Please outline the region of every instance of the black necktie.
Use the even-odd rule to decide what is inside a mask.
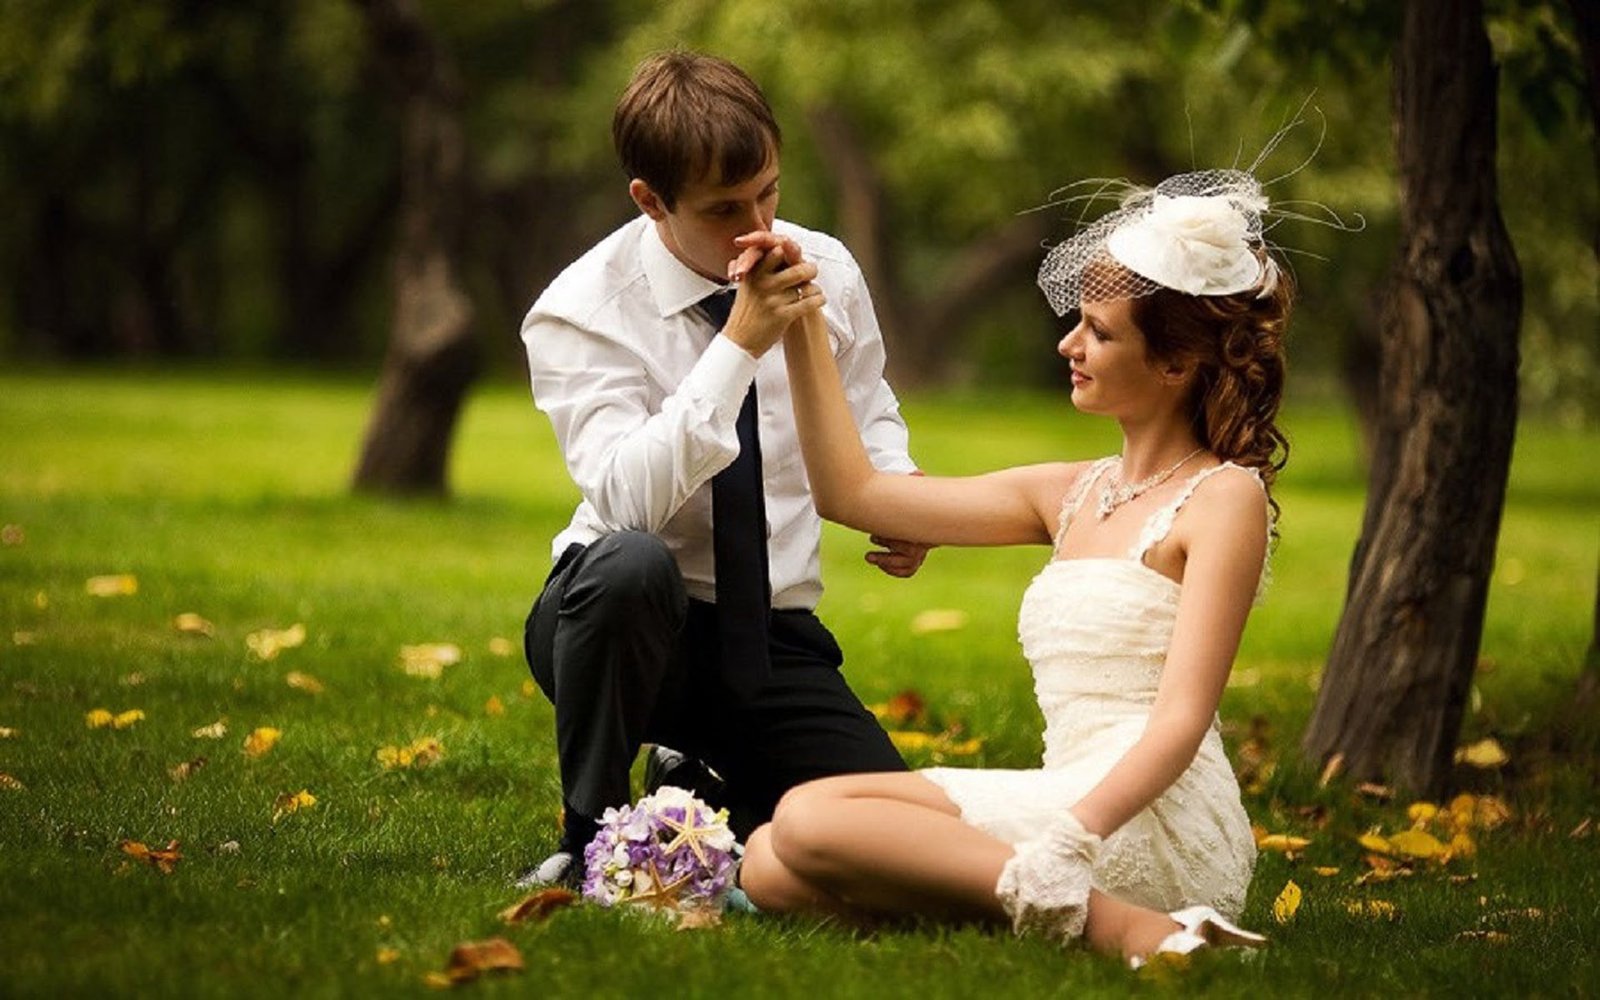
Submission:
[[[767,527],[757,417],[757,391],[753,380],[735,423],[740,449],[732,463],[713,477],[713,548],[715,564],[715,595],[721,650],[721,668],[725,679],[737,693],[752,694],[765,679],[770,669],[768,654],[770,595]],[[725,289],[701,301],[701,307],[719,332],[730,314],[735,293]]]

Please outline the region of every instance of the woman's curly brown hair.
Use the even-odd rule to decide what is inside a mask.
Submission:
[[[1144,335],[1151,364],[1193,364],[1196,368],[1190,421],[1197,439],[1221,459],[1256,470],[1267,487],[1275,521],[1279,508],[1270,491],[1288,456],[1289,442],[1276,423],[1285,377],[1284,337],[1294,294],[1287,273],[1281,273],[1272,292],[1261,298],[1254,291],[1225,296],[1196,296],[1164,288],[1131,301],[1133,321]]]

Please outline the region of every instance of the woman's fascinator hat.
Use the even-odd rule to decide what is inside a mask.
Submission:
[[[1041,265],[1037,282],[1058,317],[1079,308],[1082,303],[1137,298],[1165,288],[1193,295],[1220,296],[1254,291],[1259,298],[1269,296],[1277,285],[1280,264],[1268,253],[1264,216],[1299,218],[1353,231],[1365,225],[1358,215],[1350,224],[1322,205],[1318,217],[1273,207],[1253,172],[1289,131],[1304,121],[1299,114],[1269,141],[1250,169],[1216,169],[1177,174],[1148,189],[1125,181],[1090,180],[1065,188],[1050,204],[1080,204],[1084,210],[1107,197],[1119,200],[1119,207],[1082,228],[1075,236],[1051,249]]]

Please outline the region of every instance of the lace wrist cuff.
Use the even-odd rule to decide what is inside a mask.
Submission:
[[[1023,843],[1003,868],[995,890],[1017,934],[1036,933],[1058,941],[1072,940],[1082,935],[1087,917],[1088,897],[1092,887],[1093,861],[1102,839],[1089,833],[1069,813],[1043,836]]]

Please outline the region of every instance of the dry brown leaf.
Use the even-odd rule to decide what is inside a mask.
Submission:
[[[1500,945],[1508,943],[1512,940],[1511,935],[1497,931],[1470,930],[1461,932],[1455,936],[1457,940],[1481,941],[1485,943]]]
[[[491,717],[499,717],[504,716],[506,710],[503,702],[498,695],[491,695],[484,705],[485,714]]]
[[[182,856],[178,848],[179,844],[178,840],[172,840],[163,848],[151,848],[141,842],[125,839],[119,845],[123,852],[133,858],[150,864],[165,874],[171,874]]]
[[[1373,782],[1362,782],[1356,786],[1355,791],[1360,794],[1378,801],[1386,801],[1393,797],[1394,791],[1387,786]]]
[[[557,910],[578,902],[578,895],[567,888],[551,887],[534,893],[500,912],[499,917],[504,923],[513,924],[533,920],[541,920],[546,919]]]
[[[1568,836],[1572,839],[1582,839],[1588,837],[1592,829],[1593,823],[1592,818],[1586,817],[1569,832]]]
[[[681,911],[678,916],[676,927],[679,931],[708,929],[720,926],[722,922],[720,911],[714,908],[700,906]]]
[[[447,965],[446,974],[452,983],[466,982],[488,972],[521,972],[525,966],[520,952],[512,943],[500,936],[483,941],[460,943],[452,949]]]
[[[1343,752],[1338,752],[1329,757],[1324,766],[1319,778],[1319,788],[1325,788],[1342,772],[1345,758]]]
[[[174,765],[168,772],[173,782],[181,782],[186,780],[208,763],[204,755],[188,761]]]
[[[11,791],[24,791],[25,787],[22,782],[13,776],[4,772],[0,772],[0,790]]]
[[[926,700],[916,689],[905,689],[892,696],[882,707],[881,716],[886,722],[901,726],[914,723],[924,718],[926,714]]]
[[[0,545],[11,546],[17,546],[23,544],[25,540],[25,532],[23,527],[18,524],[9,523],[0,528]]]

